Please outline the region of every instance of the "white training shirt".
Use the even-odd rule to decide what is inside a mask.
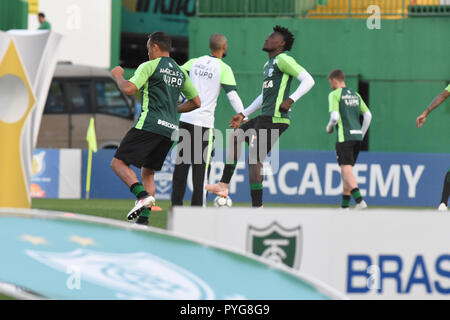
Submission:
[[[201,103],[201,107],[193,111],[181,114],[180,121],[207,128],[214,128],[214,115],[221,87],[223,87],[236,113],[243,112],[243,104],[236,92],[236,83],[233,72],[229,66],[220,59],[209,55],[206,55],[201,57],[192,59],[180,67],[187,71],[192,82],[199,93]]]

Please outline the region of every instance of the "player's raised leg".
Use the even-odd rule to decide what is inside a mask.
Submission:
[[[229,192],[229,184],[234,173],[236,168],[237,162],[240,156],[241,147],[242,143],[245,139],[245,130],[246,130],[254,125],[254,121],[249,121],[240,128],[233,131],[229,136],[226,154],[226,161],[223,172],[221,180],[218,184],[209,184],[204,187],[209,192],[221,197],[227,197]]]

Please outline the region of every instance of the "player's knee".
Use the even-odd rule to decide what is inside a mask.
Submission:
[[[350,165],[342,165],[341,167],[341,171],[343,174],[347,174],[352,173],[352,166]]]
[[[146,168],[142,168],[141,172],[143,177],[145,177],[154,176],[155,172],[155,170]]]
[[[122,165],[124,165],[123,161],[116,158],[113,158],[110,164],[110,166],[112,169],[112,170],[116,172]]]

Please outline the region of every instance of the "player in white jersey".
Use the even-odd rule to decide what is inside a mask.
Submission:
[[[232,69],[222,61],[227,52],[227,38],[221,34],[212,34],[209,43],[211,54],[192,59],[180,67],[188,71],[191,80],[199,94],[202,104],[200,109],[184,114],[180,117],[178,150],[178,154],[172,182],[172,206],[182,206],[186,188],[188,172],[192,163],[193,192],[191,206],[206,206],[206,193],[203,188],[209,167],[209,161],[212,154],[214,137],[213,132],[217,100],[222,87],[226,93],[228,98],[236,113],[243,112],[244,108],[236,89],[236,83]]]

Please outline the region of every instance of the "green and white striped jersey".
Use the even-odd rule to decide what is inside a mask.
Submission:
[[[363,138],[360,121],[360,115],[362,115],[369,110],[367,106],[357,92],[349,88],[339,88],[329,93],[329,112],[337,111],[339,114],[339,118],[337,126],[337,141],[342,142],[354,140],[361,141]]]
[[[178,99],[181,91],[189,101],[199,95],[189,78],[186,72],[178,66],[176,62],[170,57],[161,57],[141,64],[137,69],[134,75],[129,81],[136,85],[137,89],[141,90],[142,98],[142,111],[134,128],[144,130],[159,134],[170,138],[173,131],[178,129],[179,122],[178,105]]]
[[[281,53],[270,59],[264,66],[264,78],[262,91],[263,95],[262,111],[261,115],[271,116],[274,123],[283,123],[290,124],[290,117],[288,112],[280,112],[280,106],[283,101],[289,97],[291,83],[293,78],[297,78],[304,69],[291,57],[285,53]]]
[[[446,88],[445,91],[446,89],[449,93],[450,91],[450,83]]]

